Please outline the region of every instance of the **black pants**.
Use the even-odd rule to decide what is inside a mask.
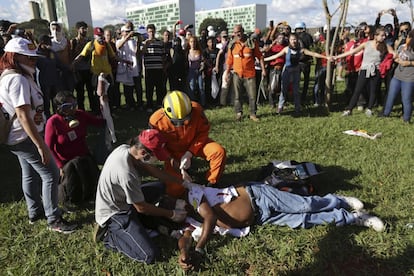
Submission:
[[[147,69],[145,73],[145,84],[146,92],[147,108],[154,108],[153,97],[154,92],[154,88],[156,88],[156,95],[157,97],[156,102],[156,106],[160,106],[162,105],[162,101],[166,94],[166,88],[164,84],[164,73],[162,69]]]
[[[92,78],[92,74],[89,69],[85,70],[80,70],[76,71],[77,82],[75,86],[78,108],[84,110],[85,110],[84,104],[85,92],[84,88],[86,87],[87,92],[89,101],[91,106],[91,109],[95,108],[94,103],[96,101],[96,97],[94,93],[93,87],[91,82]]]
[[[95,199],[95,196],[99,174],[99,169],[94,159],[89,155],[86,156],[77,157],[66,163],[63,167],[63,175],[59,187],[59,201],[62,203],[74,203],[76,204]]]
[[[361,70],[358,75],[358,79],[357,80],[355,89],[350,101],[348,105],[345,109],[348,110],[352,110],[357,104],[359,98],[361,94],[365,89],[368,85],[369,93],[369,99],[367,108],[371,110],[375,102],[376,96],[377,87],[380,79],[380,75],[378,71],[379,70],[376,70],[375,75],[368,78],[366,76],[366,70]]]
[[[306,99],[309,85],[310,78],[311,62],[300,62],[300,68],[303,75],[303,88],[301,97],[301,101],[302,103],[306,103]]]

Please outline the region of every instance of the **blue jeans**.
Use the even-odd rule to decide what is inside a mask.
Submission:
[[[295,109],[295,113],[299,113],[301,109],[301,96],[299,92],[300,84],[300,73],[301,73],[299,65],[298,66],[290,67],[284,67],[282,74],[282,83],[281,85],[282,93],[280,93],[278,107],[280,109],[282,109],[284,105],[285,101],[286,98],[288,94],[288,90],[290,82],[292,83],[294,101]]]
[[[383,113],[385,116],[389,116],[391,112],[394,101],[400,91],[403,105],[403,121],[409,122],[411,118],[412,112],[412,96],[414,89],[414,82],[408,82],[399,80],[393,77],[391,80],[387,98]]]
[[[256,221],[258,225],[267,224],[273,224],[283,226],[287,225],[292,228],[302,227],[303,228],[309,228],[315,225],[331,223],[335,223],[335,225],[340,226],[353,223],[356,220],[352,213],[344,209],[349,207],[344,201],[332,194],[325,195],[324,197],[314,196],[302,196],[295,194],[278,190],[278,189],[266,184],[250,182],[246,189],[252,200],[252,205],[257,207],[256,214]]]
[[[325,102],[325,92],[326,86],[325,82],[326,76],[327,70],[326,72],[326,67],[321,67],[316,71],[315,75],[314,94],[314,103],[317,104],[321,104]]]
[[[197,87],[200,95],[199,100],[201,105],[205,107],[206,101],[206,97],[204,87],[204,81],[202,73],[197,69],[193,69],[189,68],[188,77],[189,85],[190,87],[189,96],[191,100],[195,100],[195,94]]]
[[[22,188],[27,205],[29,218],[33,218],[45,214],[48,223],[52,223],[61,216],[61,212],[58,206],[58,192],[59,170],[52,156],[48,164],[44,165],[36,147],[29,137],[27,139],[20,143],[9,147],[12,153],[17,156],[21,167],[22,177]]]
[[[243,109],[242,108],[242,104],[241,93],[243,90],[243,86],[247,93],[249,101],[249,109],[250,115],[255,115],[257,110],[256,99],[257,95],[256,84],[256,79],[255,77],[249,78],[242,78],[237,75],[237,73],[233,73],[233,78],[232,82],[234,86],[234,104],[235,112],[238,113],[242,113]]]
[[[106,223],[108,228],[107,233],[103,241],[106,248],[119,252],[134,260],[149,264],[155,262],[160,253],[158,248],[147,233],[146,229],[142,223],[143,215],[139,214],[133,206],[131,206],[130,210],[118,213],[110,218]],[[141,186],[146,202],[153,203],[164,193],[165,189],[164,185],[158,182],[154,182],[152,183],[147,183]]]

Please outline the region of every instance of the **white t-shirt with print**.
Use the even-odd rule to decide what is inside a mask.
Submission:
[[[0,101],[3,113],[8,113],[9,118],[13,117],[15,113],[15,108],[25,105],[31,105],[30,116],[35,122],[35,126],[40,133],[44,130],[45,122],[43,95],[40,89],[32,78],[16,73],[9,73],[11,74],[4,75],[0,82]],[[7,142],[8,145],[15,145],[25,140],[28,136],[17,118],[13,122]],[[42,118],[41,122],[38,118]]]

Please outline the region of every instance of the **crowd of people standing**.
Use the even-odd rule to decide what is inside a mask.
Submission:
[[[90,110],[99,115],[98,99],[96,95],[97,77],[102,71],[111,85],[108,93],[111,110],[121,108],[121,102],[125,102],[123,108],[151,113],[159,107],[167,91],[183,91],[193,100],[198,102],[205,108],[233,105],[238,122],[243,118],[242,101],[246,92],[249,108],[249,119],[259,121],[257,114],[257,104],[263,90],[278,115],[283,111],[285,99],[294,102],[294,116],[300,116],[304,104],[312,103],[316,106],[325,104],[325,83],[327,60],[337,67],[336,81],[346,81],[346,101],[350,101],[343,115],[350,115],[353,108],[365,109],[368,116],[372,115],[374,106],[385,105],[389,94],[387,110],[378,114],[388,116],[397,92],[388,93],[395,68],[405,67],[400,58],[393,61],[402,45],[407,45],[404,56],[408,58],[411,24],[407,22],[399,23],[395,10],[391,9],[379,13],[374,26],[363,22],[354,28],[354,36],[350,36],[350,27],[345,27],[337,40],[334,57],[327,57],[324,46],[327,29],[313,36],[307,32],[305,21],[296,23],[292,29],[285,20],[275,25],[271,20],[264,34],[259,28],[248,34],[241,25],[234,26],[233,30],[222,30],[218,33],[210,26],[198,36],[194,34],[192,25],[185,25],[179,20],[172,26],[164,26],[162,37],[157,35],[158,28],[153,23],[139,30],[132,22],[127,22],[116,30],[94,27],[92,40],[88,36],[88,25],[82,21],[76,23],[76,37],[69,39],[64,33],[59,22],[50,22],[50,33],[42,35],[37,41],[43,58],[38,61],[39,82],[45,95],[46,117],[50,116],[50,106],[55,110],[51,101],[59,90],[75,91],[79,109],[85,109],[85,89],[87,93]],[[310,70],[316,56],[314,94],[309,98]],[[411,105],[407,106],[411,93],[404,92],[404,121],[411,117]],[[373,40],[378,47],[376,61],[369,62],[372,47],[365,48],[366,42]],[[394,17],[393,24],[387,23],[380,32],[380,19],[386,12]],[[369,78],[362,78],[361,71],[372,65]],[[391,62],[384,66],[386,53],[392,54]],[[296,43],[290,43],[291,34],[296,35]],[[385,82],[385,93],[380,85]],[[385,76],[381,76],[381,70],[386,70]],[[120,100],[123,92],[124,100]]]

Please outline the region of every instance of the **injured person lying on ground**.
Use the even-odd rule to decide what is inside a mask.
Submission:
[[[333,224],[337,226],[352,225],[365,226],[379,232],[386,230],[382,220],[375,216],[370,215],[364,211],[364,205],[358,198],[331,194],[323,196],[303,196],[283,191],[261,182],[250,182],[220,189],[202,186],[194,183],[184,182],[184,186],[188,189],[187,205],[184,207],[184,202],[172,205],[176,209],[179,204],[187,210],[194,209],[199,215],[204,213],[203,206],[209,205],[209,209],[213,211],[216,219],[216,227],[212,230],[221,234],[229,234],[240,237],[248,234],[250,230],[249,226],[254,225],[272,224],[294,228],[310,228],[316,225]],[[203,229],[199,229],[201,223],[197,223],[193,218],[187,216],[187,224],[180,232],[179,247],[180,251],[179,264],[185,270],[191,269],[194,265],[194,255],[202,256],[205,250],[196,246],[195,250],[191,250],[192,239],[197,239]]]

